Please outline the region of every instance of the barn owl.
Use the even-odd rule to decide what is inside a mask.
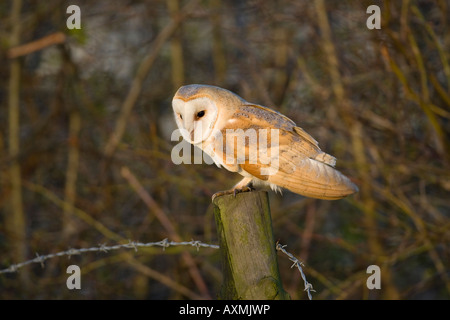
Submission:
[[[213,197],[224,194],[248,191],[261,187],[269,187],[275,191],[287,190],[307,197],[330,200],[339,199],[359,191],[357,186],[335,168],[336,159],[319,148],[318,142],[289,118],[269,108],[248,102],[236,94],[223,88],[207,85],[192,84],[183,86],[175,93],[172,103],[176,123],[185,140],[201,149],[211,157],[217,166],[242,175],[243,179],[230,190],[216,193]]]

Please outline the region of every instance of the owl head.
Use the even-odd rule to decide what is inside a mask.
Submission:
[[[190,143],[194,144],[198,144],[208,139],[212,132],[216,123],[220,116],[227,112],[227,106],[235,106],[237,102],[239,104],[245,101],[237,95],[225,89],[208,85],[191,84],[179,88],[174,97],[172,103],[176,123],[184,139]]]

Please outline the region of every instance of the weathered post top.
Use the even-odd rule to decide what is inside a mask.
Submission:
[[[276,251],[273,234],[268,196],[266,191],[253,191],[231,195],[225,195],[217,197],[213,200],[214,211],[221,251],[224,276],[224,280],[219,299],[290,299],[289,295],[283,290],[279,274]]]

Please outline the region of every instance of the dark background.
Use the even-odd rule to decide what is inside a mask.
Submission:
[[[168,238],[176,241],[154,212],[170,220],[179,239],[218,243],[211,202],[212,193],[232,187],[241,177],[212,165],[174,165],[169,155],[177,143],[169,140],[175,125],[170,104],[174,93],[183,84],[198,83],[215,85],[230,89],[249,101],[271,107],[287,115],[319,141],[322,150],[337,157],[337,168],[348,176],[361,188],[358,194],[339,201],[311,200],[285,191],[284,195],[269,193],[275,238],[304,263],[305,275],[314,288],[313,299],[450,299],[449,260],[450,223],[449,180],[450,58],[449,1],[385,1],[191,1],[8,1],[0,3],[0,269],[42,255],[74,248],[86,248],[137,241],[153,242]],[[16,273],[0,274],[0,299],[179,299],[216,298],[222,280],[219,250],[176,246],[168,248],[124,249],[48,259],[43,269],[39,263],[23,267]],[[295,299],[307,299],[301,276],[284,254],[278,253],[279,267],[285,290]],[[82,290],[68,290],[66,268],[73,263],[81,267]],[[368,290],[366,268],[373,263],[381,267],[381,290]],[[66,29],[67,8],[72,3],[81,8],[81,30]],[[381,8],[381,30],[368,30],[366,8],[373,3]],[[192,256],[198,276],[193,277],[182,254]],[[47,36],[54,37],[41,48],[35,41]]]

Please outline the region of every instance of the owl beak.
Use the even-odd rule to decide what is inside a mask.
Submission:
[[[183,125],[185,129],[186,136],[189,136],[191,141],[193,141],[194,137],[194,133],[195,129],[194,124],[185,119],[183,121]],[[193,128],[190,130],[189,132],[189,128]]]

